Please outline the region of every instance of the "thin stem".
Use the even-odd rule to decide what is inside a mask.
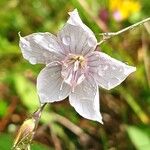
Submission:
[[[111,38],[115,36],[119,35],[129,30],[131,30],[136,27],[145,23],[146,22],[150,21],[150,17],[148,18],[147,18],[130,26],[116,32],[104,33],[99,34],[102,35],[103,35],[103,39],[101,41],[96,44],[99,45]]]
[[[41,105],[38,109],[38,110],[34,112],[32,116],[35,120],[35,126],[34,131],[37,129],[39,121],[41,117],[42,112],[44,108],[47,104],[48,103],[45,103]]]

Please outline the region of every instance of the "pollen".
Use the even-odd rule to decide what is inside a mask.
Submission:
[[[65,59],[63,62],[64,66],[69,67],[67,66],[73,64],[78,66],[76,67],[79,69],[84,69],[86,66],[86,59],[81,55],[73,54],[69,54]]]
[[[76,61],[77,60],[81,62],[85,60],[83,56],[81,55],[76,55],[72,58]]]

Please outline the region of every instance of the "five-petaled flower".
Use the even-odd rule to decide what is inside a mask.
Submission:
[[[76,9],[69,13],[70,16],[67,22],[61,31],[55,36],[49,33],[35,33],[22,38],[20,35],[20,47],[24,58],[30,61],[30,63],[35,64],[39,63],[42,64],[46,64],[46,66],[40,73],[37,79],[37,89],[40,99],[40,103],[49,103],[62,100],[69,96],[69,101],[70,103],[80,115],[88,119],[94,120],[102,123],[102,117],[99,111],[99,94],[98,85],[108,90],[113,88],[120,84],[128,75],[136,70],[136,68],[125,64],[119,61],[112,58],[106,54],[102,52],[94,51],[97,45],[97,41],[93,33],[81,20]]]

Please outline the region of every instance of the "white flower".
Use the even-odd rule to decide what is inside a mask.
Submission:
[[[40,73],[37,79],[37,89],[40,99],[41,103],[60,101],[64,99],[69,95],[69,101],[70,103],[80,115],[88,119],[94,120],[102,123],[102,117],[99,111],[99,94],[98,85],[108,90],[113,88],[120,84],[128,75],[136,70],[136,68],[125,64],[119,61],[112,58],[106,54],[102,52],[94,51],[97,45],[97,41],[93,33],[81,20],[78,14],[77,9],[73,10],[75,11],[69,13],[70,17],[65,25],[61,31],[55,36],[49,33],[36,33],[29,35],[25,37],[20,37],[20,47],[24,58],[30,61],[30,63],[35,64],[39,63],[42,64],[46,64],[46,66]]]

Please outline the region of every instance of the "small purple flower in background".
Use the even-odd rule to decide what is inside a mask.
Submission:
[[[103,124],[102,117],[99,111],[99,93],[98,86],[99,86],[108,90],[113,88],[120,84],[128,75],[136,70],[136,68],[125,64],[119,61],[112,58],[106,54],[102,52],[94,51],[97,45],[97,41],[92,31],[82,22],[76,9],[69,13],[70,17],[65,25],[61,31],[55,36],[49,33],[36,33],[29,35],[25,37],[20,37],[20,47],[24,58],[28,60],[30,63],[35,64],[39,63],[42,64],[46,64],[46,66],[40,73],[37,79],[37,89],[40,99],[40,103],[49,103],[62,100],[69,96],[69,101],[70,103],[80,115],[88,119],[97,121]]]

